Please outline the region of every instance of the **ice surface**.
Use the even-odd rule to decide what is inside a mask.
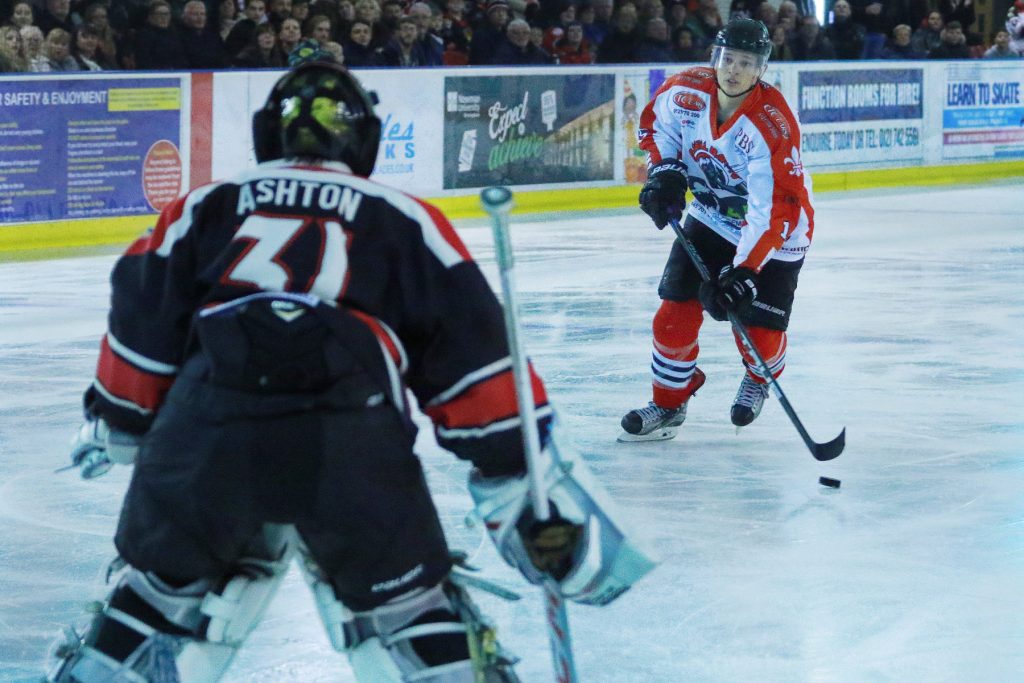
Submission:
[[[527,346],[566,422],[597,473],[664,554],[662,566],[607,609],[569,607],[580,679],[588,682],[714,682],[1019,681],[1024,671],[1024,246],[1024,187],[1019,182],[982,187],[837,194],[819,196],[815,242],[801,276],[782,385],[813,437],[826,441],[848,427],[848,449],[838,460],[821,465],[811,458],[773,397],[756,423],[736,436],[727,415],[742,370],[727,326],[708,321],[703,331],[700,364],[709,377],[676,440],[649,444],[616,444],[620,414],[648,401],[649,323],[658,302],[654,291],[672,235],[655,231],[640,213],[513,222]],[[42,671],[48,643],[90,597],[102,595],[102,566],[113,554],[111,538],[129,472],[123,467],[92,483],[52,470],[66,463],[68,438],[80,420],[80,395],[92,373],[107,304],[107,279],[112,256],[0,265],[0,681],[31,681]],[[479,531],[461,524],[471,504],[462,484],[467,469],[421,434],[420,449],[453,547],[466,549],[488,575],[525,594],[518,604],[481,596],[478,600],[498,623],[504,644],[524,658],[518,670],[526,682],[552,680],[538,594],[505,568]],[[352,681],[344,656],[330,650],[300,576],[293,572],[225,680],[235,683]],[[496,284],[490,231],[482,224],[461,230],[471,250]],[[817,485],[819,474],[842,479],[839,492]]]

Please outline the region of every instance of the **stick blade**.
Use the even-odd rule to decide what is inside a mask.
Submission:
[[[824,443],[815,443],[812,452],[816,460],[821,461],[828,461],[836,458],[842,453],[845,447],[845,426],[840,434],[831,441]]]

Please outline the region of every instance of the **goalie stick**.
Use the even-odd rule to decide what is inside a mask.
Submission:
[[[819,461],[828,461],[837,457],[843,452],[845,445],[845,426],[838,436],[829,442],[821,443],[815,442],[806,430],[762,356],[753,344],[746,328],[732,311],[727,311],[729,320],[750,354],[756,361],[758,366],[777,396],[783,408],[815,459]],[[679,221],[673,218],[669,222],[683,248],[705,282],[711,282],[711,275],[694,247],[685,235]]]
[[[512,192],[504,187],[488,187],[481,192],[481,204],[491,218],[495,244],[496,258],[500,274],[506,332],[508,338],[519,413],[521,420],[529,483],[530,498],[535,518],[542,523],[551,517],[547,498],[543,490],[543,474],[540,470],[540,442],[535,416],[535,405],[526,354],[521,339],[514,276],[514,261],[509,234],[508,221],[513,202]],[[576,674],[565,602],[554,579],[543,582],[545,618],[557,683],[577,683]]]

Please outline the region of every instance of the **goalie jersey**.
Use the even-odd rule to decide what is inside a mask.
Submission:
[[[347,324],[366,325],[386,362],[399,404],[408,386],[433,422],[440,445],[469,460],[490,475],[521,472],[524,468],[517,405],[501,308],[487,282],[448,220],[434,207],[414,197],[350,173],[345,165],[329,161],[308,166],[279,160],[262,164],[231,181],[202,186],[164,208],[153,230],[130,246],[113,269],[111,309],[93,386],[86,393],[86,410],[125,431],[145,433],[182,365],[196,349],[192,329],[195,313],[260,292],[307,293],[330,305]],[[551,414],[542,381],[534,373],[533,386],[543,435]]]
[[[733,115],[721,125],[717,124],[718,110],[717,85],[713,68],[693,66],[666,80],[642,112],[638,134],[640,147],[648,153],[650,166],[676,159],[686,166],[687,183],[694,197],[689,213],[737,247],[733,265],[759,271],[768,260],[797,261],[803,258],[813,237],[814,215],[811,200],[811,179],[801,161],[799,123],[778,89],[760,80]]]

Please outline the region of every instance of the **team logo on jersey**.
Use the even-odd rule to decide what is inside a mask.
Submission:
[[[674,95],[673,102],[678,106],[689,111],[699,112],[705,110],[707,106],[704,100],[700,96],[693,93],[679,92]]]
[[[790,127],[784,115],[775,107],[766,104],[764,106],[764,110],[775,125],[780,131],[783,137],[787,139],[790,137]]]
[[[698,140],[693,143],[689,151],[689,155],[704,172],[706,176],[713,186],[723,188],[730,186],[732,181],[740,180],[740,176],[731,166],[725,156],[718,151],[714,146],[709,147],[702,141]]]
[[[748,189],[746,183],[721,152],[713,146],[709,147],[704,141],[695,141],[691,146],[688,153],[700,170],[699,174],[692,171],[688,176],[689,185],[698,203],[713,211],[717,211],[727,222],[738,227],[743,223],[746,214]]]
[[[788,174],[799,177],[803,176],[804,172],[800,151],[794,146],[791,150],[791,155],[783,160],[786,165],[792,165],[792,170],[791,168]]]

